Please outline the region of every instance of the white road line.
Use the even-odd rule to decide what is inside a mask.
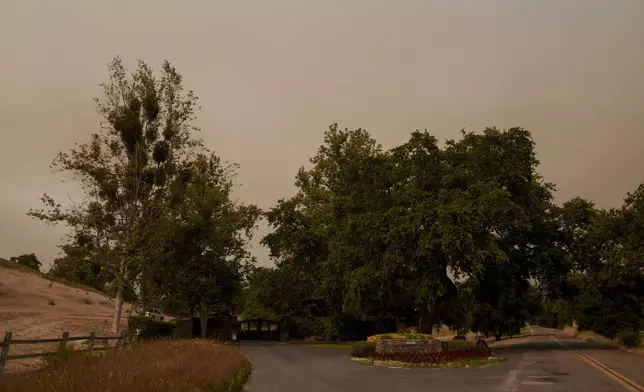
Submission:
[[[508,375],[503,381],[499,387],[499,390],[503,392],[515,392],[518,390],[518,386],[517,379],[519,374],[527,364],[528,362],[527,354],[524,354],[521,360],[515,369],[511,370]]]

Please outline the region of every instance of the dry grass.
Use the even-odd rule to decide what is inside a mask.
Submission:
[[[582,331],[578,332],[576,337],[580,339],[588,342],[597,344],[605,346],[609,346],[616,347],[617,345],[613,340],[604,336],[599,334],[592,331]]]
[[[60,278],[51,276],[44,273],[18,264],[7,260],[0,257],[0,267],[2,267],[19,271],[39,276],[45,279],[50,281],[48,287],[51,288],[54,282],[62,284],[66,286],[73,287],[87,291],[93,292],[101,295],[105,294],[94,288]]]
[[[644,356],[644,347],[626,347],[620,344],[615,340],[611,339],[599,334],[592,331],[583,331],[578,333],[575,337],[582,340],[592,343],[598,344],[603,346],[616,348],[623,351],[642,356]]]
[[[439,327],[434,329],[431,334],[434,338],[443,337],[450,337],[450,338],[456,335],[456,332],[450,329],[448,326],[444,325],[440,325]]]
[[[89,305],[93,305],[94,303],[95,302],[91,299],[87,297],[83,297],[83,298],[78,299],[78,302],[82,304]]]
[[[86,336],[93,330],[97,336],[113,336],[111,329],[114,307],[114,303],[103,293],[72,287],[59,282],[53,282],[38,272],[15,264],[8,268],[0,260],[0,291],[6,295],[0,296],[0,339],[4,337],[4,332],[13,332],[13,340],[29,339],[60,338],[64,331],[68,331],[71,336]],[[17,355],[55,351],[57,345],[45,343],[29,345],[11,345],[10,355]],[[6,373],[30,371],[41,366],[41,361],[37,359],[9,360],[5,369]],[[125,304],[121,321],[121,329],[127,328],[127,316],[132,307]]]
[[[233,347],[204,340],[159,340],[151,342],[137,344],[127,348],[92,356],[86,353],[76,353],[68,357],[50,361],[48,366],[31,373],[8,375],[0,379],[0,392],[29,392],[33,391],[58,392],[157,391],[163,392],[202,391],[240,391],[250,371],[250,364],[240,351]]]

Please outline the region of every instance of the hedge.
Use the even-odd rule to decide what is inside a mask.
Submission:
[[[175,328],[174,324],[168,322],[158,321],[149,317],[141,316],[130,316],[128,319],[128,332],[132,334],[139,334],[140,337],[144,339],[148,339],[172,336]]]
[[[638,347],[640,343],[640,336],[639,332],[627,331],[622,331],[617,333],[617,341],[622,345],[628,347]]]
[[[352,349],[351,356],[361,358],[371,357],[375,354],[376,342],[362,342],[356,342],[352,344]]]

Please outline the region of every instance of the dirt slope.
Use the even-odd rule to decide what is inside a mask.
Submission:
[[[42,275],[22,269],[10,268],[0,265],[0,339],[4,338],[5,332],[12,332],[13,339],[59,338],[65,330],[72,336],[87,336],[91,330],[99,336],[113,336],[110,330],[113,312],[114,301],[101,294],[87,289],[73,287],[46,279]],[[55,344],[43,344],[39,345],[11,345],[10,354],[19,354],[36,352],[55,351]],[[39,360],[9,361],[5,371],[9,372],[26,370],[39,365]],[[126,328],[128,307],[125,307],[121,323],[122,330]]]

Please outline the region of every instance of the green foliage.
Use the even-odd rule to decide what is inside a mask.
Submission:
[[[18,256],[10,257],[9,261],[35,270],[40,272],[41,263],[35,254],[31,253],[32,254],[25,254]]]
[[[463,338],[464,339],[456,339],[446,342],[447,344],[447,350],[450,351],[466,351],[475,348],[475,345],[469,342]]]
[[[232,314],[241,291],[245,272],[254,260],[250,255],[247,248],[261,211],[255,205],[244,205],[235,201],[232,196],[235,165],[229,165],[213,154],[197,156],[188,173],[190,179],[184,186],[180,200],[164,222],[163,230],[159,236],[164,252],[155,268],[148,272],[153,284],[147,287],[159,297],[169,297],[179,300],[189,309],[199,313],[204,323],[209,316],[228,315]],[[204,324],[202,330],[202,337],[206,333]]]
[[[61,343],[57,348],[54,357],[59,360],[63,360],[68,359],[77,353],[74,349],[73,345],[69,344],[63,344]]]
[[[150,339],[173,336],[172,335],[176,326],[171,323],[155,320],[149,317],[141,316],[130,316],[128,319],[128,332],[132,334],[139,334],[140,337],[144,339]]]
[[[365,358],[373,356],[375,354],[376,342],[354,342],[352,345],[351,356],[359,358]]]
[[[592,203],[581,199],[574,199],[566,203],[558,210],[557,215],[560,232],[558,244],[563,249],[570,272],[562,271],[558,272],[561,278],[547,289],[550,299],[545,302],[543,312],[539,318],[540,324],[552,327],[560,327],[571,324],[573,317],[576,317],[580,331],[590,330],[613,339],[620,331],[640,330],[644,325],[644,271],[642,267],[642,261],[644,233],[644,187],[640,186],[634,193],[629,194],[621,208],[606,211],[596,209]]]
[[[54,260],[50,269],[47,274],[50,276],[60,278],[95,288],[102,291],[106,290],[106,285],[113,281],[114,277],[107,272],[104,265],[97,256],[93,245],[91,239],[82,234],[78,234],[72,238],[70,242],[61,246],[62,254]]]
[[[481,367],[493,365],[501,363],[507,360],[506,358],[498,357],[485,357],[463,358],[456,358],[450,361],[428,362],[422,362],[418,363],[394,360],[377,360],[369,358],[363,358],[351,357],[352,361],[365,364],[393,367],[406,368],[462,368]]]
[[[629,347],[638,347],[641,342],[641,337],[639,332],[635,331],[620,331],[616,336],[618,343],[624,346]]]
[[[87,354],[80,351],[76,351],[72,344],[65,344],[61,343],[58,346],[54,354],[49,356],[42,358],[44,365],[52,367],[61,366],[61,362],[68,361],[82,357]]]
[[[250,361],[244,357],[240,362],[235,371],[233,377],[218,384],[213,387],[212,392],[237,392],[242,391],[246,382],[252,371],[252,367]]]
[[[539,266],[559,263],[560,254],[549,251],[556,235],[551,230],[551,186],[543,182],[536,172],[534,144],[528,131],[517,127],[507,130],[487,129],[481,134],[464,132],[461,140],[449,140],[445,148],[439,147],[437,139],[426,132],[414,132],[407,143],[386,152],[364,129],[344,130],[333,124],[325,134],[324,143],[312,160],[311,169],[300,169],[296,177],[298,192],[294,197],[281,201],[265,215],[273,231],[261,240],[269,248],[277,266],[275,284],[294,282],[266,297],[280,305],[276,308],[269,303],[258,305],[259,290],[249,285],[248,309],[262,309],[276,315],[307,313],[316,318],[329,318],[340,336],[349,336],[349,327],[363,322],[395,318],[405,325],[417,324],[420,332],[430,332],[435,325],[446,324],[463,334],[474,321],[471,314],[475,303],[483,304],[490,310],[486,329],[500,331],[501,324],[518,323],[528,316],[527,280],[551,269]],[[466,286],[456,284],[454,278],[459,276]]]

